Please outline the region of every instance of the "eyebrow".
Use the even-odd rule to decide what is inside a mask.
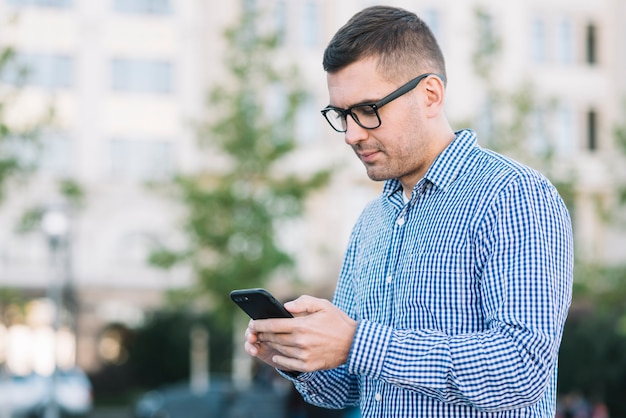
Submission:
[[[380,98],[378,99],[374,99],[361,101],[344,108],[328,104],[327,107],[332,108],[338,109],[345,110],[355,107],[365,105],[369,105],[374,104],[381,100]]]

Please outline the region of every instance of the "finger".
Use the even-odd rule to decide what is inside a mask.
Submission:
[[[283,370],[289,370],[302,372],[306,372],[315,371],[316,368],[296,358],[293,358],[281,355],[274,355],[272,358],[272,362],[277,365],[277,367]]]
[[[311,360],[307,356],[308,352],[300,347],[283,345],[274,343],[266,343],[278,355],[284,357],[289,358],[303,362],[307,362],[307,360]]]
[[[249,328],[247,328],[245,332],[245,341],[252,344],[258,342],[258,336],[256,332]]]
[[[258,356],[259,352],[259,350],[257,346],[248,342],[247,341],[244,345],[244,350],[245,348],[246,353],[253,357],[254,357]]]
[[[278,319],[268,319],[256,320],[252,321],[249,327],[252,333],[288,333],[292,332],[295,324],[293,318],[284,319],[283,317]]]
[[[257,333],[255,343],[260,343],[267,344],[278,347],[284,346],[285,347],[295,347],[297,348],[302,347],[301,338],[296,337],[294,334],[282,333]]]
[[[308,314],[316,312],[323,310],[326,306],[326,304],[331,302],[324,299],[317,298],[307,295],[303,295],[293,301],[288,302],[284,305],[287,310],[293,314]]]

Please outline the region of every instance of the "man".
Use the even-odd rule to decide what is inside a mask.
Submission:
[[[573,260],[571,223],[565,206],[552,185],[538,172],[477,145],[475,133],[469,130],[453,132],[443,112],[446,74],[443,56],[430,30],[415,14],[400,9],[375,5],[356,14],[332,39],[323,56],[331,104],[321,112],[333,128],[343,134],[373,180],[386,182],[381,196],[366,207],[353,229],[333,303],[305,295],[285,305],[297,318],[251,321],[246,333],[245,351],[282,371],[310,403],[334,409],[359,404],[363,417],[554,417],[558,350],[571,296]]]

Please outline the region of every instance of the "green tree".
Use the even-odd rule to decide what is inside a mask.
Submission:
[[[28,83],[32,69],[22,63],[12,46],[0,47],[0,206],[10,194],[14,195],[20,193],[20,187],[36,179],[33,175],[37,171],[42,154],[43,146],[41,136],[54,120],[54,107],[51,103],[42,114],[34,114],[25,122],[17,123],[12,120],[8,111],[18,100],[23,87]],[[14,321],[23,321],[25,315],[14,315],[14,312],[23,311],[28,299],[19,287],[14,289],[8,288],[0,288],[0,322],[10,326]],[[55,183],[58,193],[67,205],[67,215],[71,217],[72,213],[82,206],[84,195],[82,188],[76,180],[59,178]],[[22,213],[20,219],[15,220],[14,229],[16,233],[26,233],[39,229],[48,202],[34,201]],[[65,307],[72,311],[77,310],[77,302],[73,287],[64,287],[62,299]]]
[[[11,47],[5,47],[0,50],[0,204],[6,198],[7,188],[12,182],[19,181],[26,182],[37,169],[42,149],[41,137],[43,132],[54,121],[54,108],[51,104],[42,115],[34,115],[29,122],[18,124],[11,122],[6,111],[13,105],[18,98],[22,88],[28,83],[29,76],[32,69],[24,65],[18,59],[15,50]],[[81,206],[84,200],[84,193],[82,188],[76,180],[65,178],[57,181],[58,192],[72,207],[77,208]],[[18,232],[26,232],[33,228],[39,222],[43,209],[43,205],[39,204],[25,212],[17,227]]]
[[[229,354],[232,350],[232,340],[205,315],[200,315],[182,311],[164,309],[149,316],[145,324],[134,332],[129,348],[129,364],[132,369],[133,383],[144,388],[154,388],[170,383],[175,383],[188,380],[190,372],[190,337],[191,331],[195,326],[200,326],[209,331],[210,337],[208,342],[210,355],[210,369],[215,372],[227,372],[230,358]],[[159,350],[154,349],[158,346]]]
[[[278,65],[285,57],[278,49],[276,34],[262,32],[258,29],[263,17],[251,12],[244,12],[239,23],[225,32],[226,45],[224,61],[229,79],[213,88],[209,98],[210,121],[199,124],[197,131],[201,149],[206,152],[207,168],[191,174],[177,175],[170,191],[185,207],[184,230],[188,246],[182,250],[174,250],[164,245],[151,253],[150,262],[165,269],[181,262],[191,266],[197,285],[173,295],[173,302],[188,306],[190,300],[206,300],[212,315],[225,330],[231,327],[235,306],[229,299],[228,293],[235,288],[261,287],[280,274],[295,278],[293,257],[280,245],[277,233],[288,221],[302,216],[307,195],[328,181],[331,170],[325,169],[312,173],[290,172],[284,168],[285,160],[298,146],[294,138],[296,114],[307,97],[297,72],[292,65]]]
[[[0,88],[0,202],[5,198],[7,186],[13,181],[19,178],[24,178],[34,170],[36,166],[35,161],[23,157],[19,152],[34,147],[41,130],[50,119],[51,115],[47,115],[42,118],[38,118],[27,124],[19,125],[10,122],[6,110],[16,101],[27,75],[27,69],[20,66],[16,59],[15,51],[10,47],[5,47],[0,50]],[[3,83],[4,78],[11,78],[15,83]]]
[[[9,46],[0,47],[0,205],[6,200],[11,185],[18,181],[25,181],[36,168],[36,160],[24,158],[24,153],[28,154],[27,149],[35,149],[40,132],[50,120],[52,113],[37,117],[28,123],[17,124],[11,121],[6,111],[17,101],[27,75],[27,69],[20,65],[16,58],[16,54],[13,48]],[[27,300],[14,289],[0,287],[0,323],[12,323],[12,316],[8,314],[23,309]],[[5,79],[11,79],[12,83],[5,83]]]

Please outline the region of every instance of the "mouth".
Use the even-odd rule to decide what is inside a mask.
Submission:
[[[358,153],[359,156],[361,160],[365,163],[372,163],[376,158],[380,152],[379,150],[373,150],[369,151],[362,151]]]

